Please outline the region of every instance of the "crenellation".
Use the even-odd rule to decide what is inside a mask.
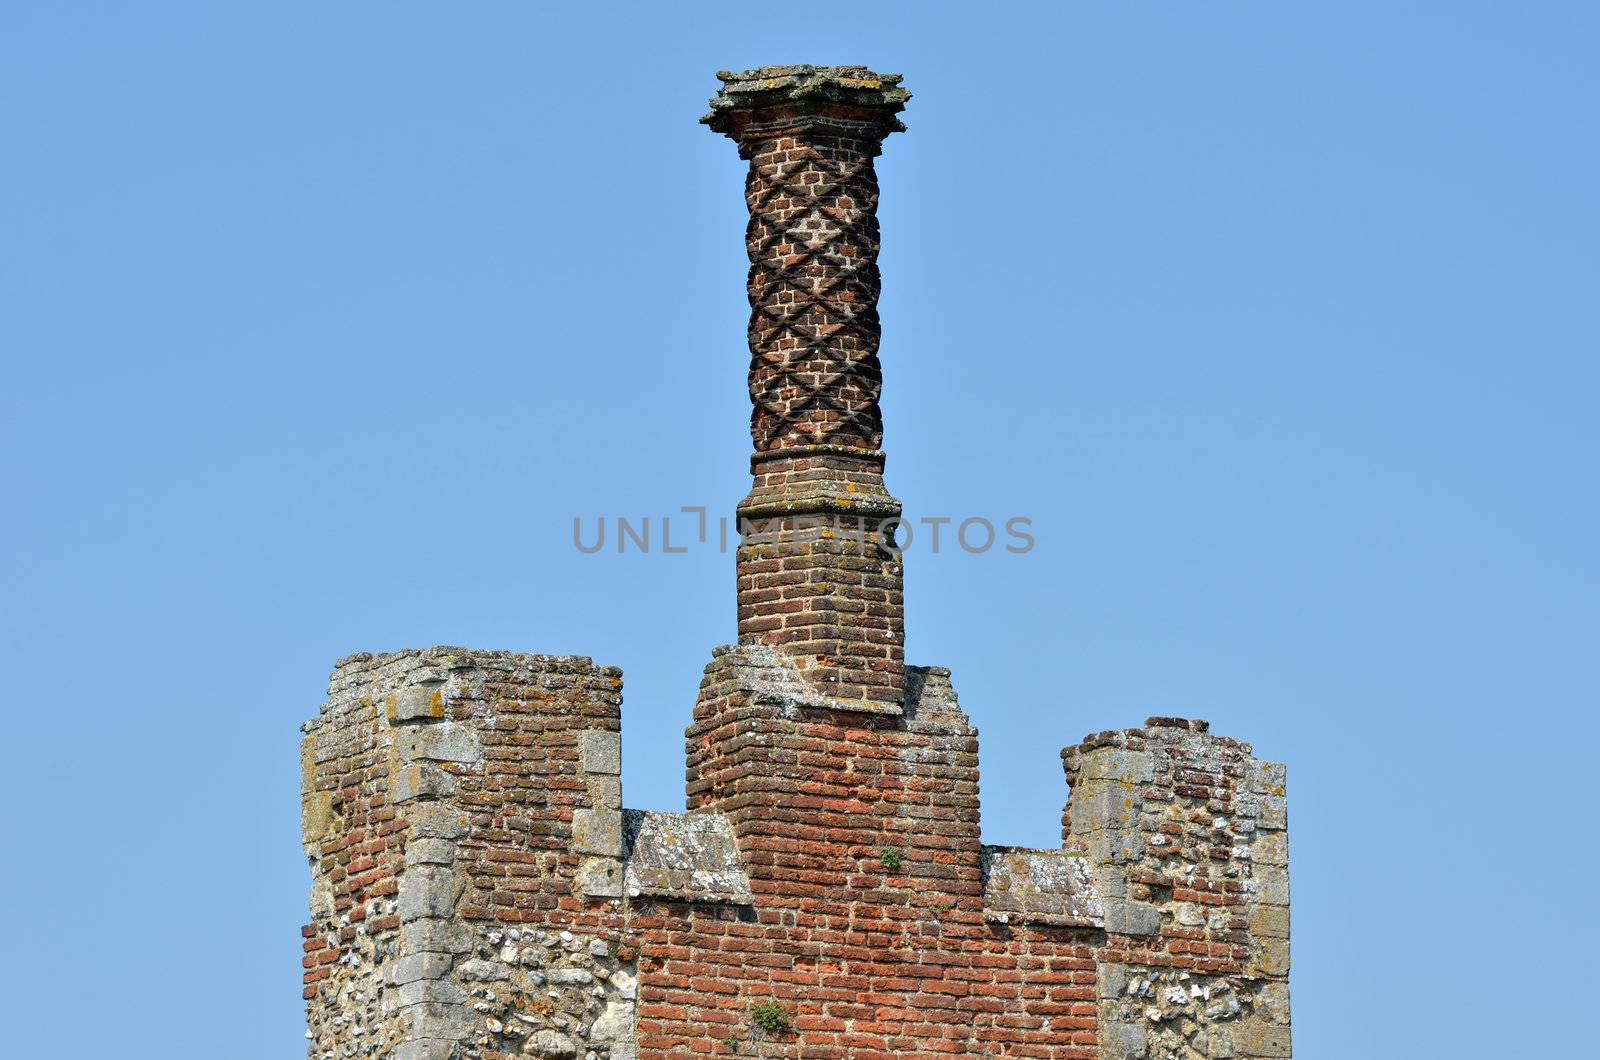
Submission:
[[[613,1060],[727,1055],[853,1060],[948,1056],[1113,1060],[1289,1057],[1289,891],[1285,770],[1199,720],[1153,716],[1141,726],[1095,733],[1061,751],[1068,789],[1059,848],[1039,851],[982,842],[978,736],[946,668],[905,664],[902,560],[860,531],[901,509],[882,481],[875,158],[909,96],[898,78],[857,67],[791,66],[726,75],[706,123],[736,141],[748,171],[753,487],[739,507],[743,533],[736,563],[738,643],[712,649],[685,734],[685,813],[625,809],[621,671],[580,657],[441,647],[342,658],[302,742],[302,838],[313,878],[301,960],[312,1059],[491,1060],[533,1056]]]
[[[1284,799],[1284,767],[1254,759],[1249,744],[1211,734],[1206,722],[1151,717],[1142,728],[1095,734],[1062,753],[1071,791],[1066,817],[1066,846],[1086,852],[1098,891],[1104,896],[1108,942],[1102,965],[1101,1022],[1120,1029],[1105,1038],[1105,1056],[1288,1056],[1288,880],[1281,819],[1267,807]]]

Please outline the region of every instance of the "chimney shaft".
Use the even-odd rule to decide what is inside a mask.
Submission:
[[[724,83],[703,122],[734,140],[750,165],[747,181],[750,323],[749,332],[753,488],[739,508],[743,536],[738,556],[739,643],[776,645],[796,660],[807,678],[838,707],[896,713],[903,697],[904,651],[903,583],[900,555],[885,545],[884,523],[899,518],[900,506],[884,487],[879,363],[877,182],[873,162],[887,134],[904,128],[896,116],[910,96],[896,74],[877,74],[860,67],[780,66],[718,76]]]

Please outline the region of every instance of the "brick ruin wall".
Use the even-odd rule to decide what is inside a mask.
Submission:
[[[584,861],[585,824],[621,812],[619,772],[584,769],[596,743],[617,747],[621,675],[584,659],[438,649],[346,658],[334,672],[328,701],[303,740],[303,838],[313,869],[310,923],[303,927],[311,1057],[518,1056],[529,1046],[555,1050],[534,1055],[576,1055],[551,1042],[613,1040],[632,1019],[637,954],[625,944],[625,911],[585,901],[572,883]]]
[[[1288,1056],[1288,908],[1283,771],[1197,722],[1155,718],[1140,728],[1098,734],[1062,752],[1070,788],[1060,850],[984,847],[979,832],[977,738],[942,669],[912,668],[907,709],[898,717],[830,709],[776,651],[722,648],[708,667],[688,737],[689,813],[624,812],[620,784],[620,672],[582,659],[441,648],[343,660],[304,741],[304,838],[314,875],[304,970],[311,1057],[447,1058],[745,1056],[878,1060],[904,1056],[1174,1058]]]
[[[901,556],[806,527],[822,517],[895,519],[900,506],[883,485],[879,391],[874,157],[908,96],[896,77],[853,68],[780,67],[727,75],[706,123],[733,139],[748,162],[753,486],[738,512],[755,525],[737,553],[739,643],[714,650],[686,734],[686,813],[625,810],[621,779],[621,671],[580,658],[441,648],[343,659],[302,743],[303,838],[312,873],[311,920],[303,929],[308,1055],[311,1059],[492,1060],[529,1056],[596,1060],[728,1056],[848,1060],[954,1056],[1150,1060],[1289,1057],[1288,892],[1284,771],[1198,721],[1152,717],[1141,727],[1096,734],[1061,753],[1069,790],[1059,848],[1038,850],[985,845],[981,837],[977,732],[959,705],[947,669],[905,665]]]

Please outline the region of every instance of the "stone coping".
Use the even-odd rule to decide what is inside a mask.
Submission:
[[[643,897],[701,903],[748,905],[754,901],[748,876],[741,863],[731,826],[723,814],[712,812],[675,813],[658,811],[623,810],[627,865],[623,889],[628,898]]]
[[[711,111],[700,119],[716,131],[725,131],[725,118],[734,112],[799,104],[821,104],[883,111],[890,119],[890,128],[903,131],[904,125],[892,116],[902,110],[912,94],[900,86],[902,75],[894,73],[877,73],[863,66],[821,66],[798,64],[770,66],[740,72],[718,71],[717,76],[724,84],[710,101]]]
[[[1058,926],[1102,927],[1105,913],[1094,885],[1088,857],[1078,852],[985,846],[983,850],[984,906],[986,918],[997,923],[1034,923]]]

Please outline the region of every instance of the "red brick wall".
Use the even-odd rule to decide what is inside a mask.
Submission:
[[[1254,759],[1247,745],[1206,733],[1204,723],[1154,719],[1147,727],[1100,734],[1063,752],[1072,786],[1064,840],[1090,866],[1096,917],[1067,925],[1028,914],[1028,894],[1010,895],[1000,916],[985,887],[976,735],[941,669],[910,668],[901,714],[840,710],[801,678],[795,662],[772,648],[721,648],[708,667],[686,741],[689,809],[727,820],[750,891],[743,899],[667,900],[611,888],[585,869],[628,860],[621,843],[615,734],[619,726],[620,674],[584,660],[438,649],[348,660],[335,675],[332,698],[306,739],[306,833],[314,880],[305,972],[314,1057],[373,1042],[398,1060],[455,1060],[467,1046],[485,1060],[525,1055],[538,1036],[610,1059],[723,1055],[861,1060],[913,1056],[1105,1058],[1176,1055],[1200,1041],[1217,1056],[1288,1056],[1286,826],[1281,768]],[[763,1027],[762,1006],[785,1025]]]
[[[732,1034],[739,1055],[865,1059],[913,1056],[1095,1057],[1095,970],[1092,956],[1097,931],[992,925],[983,912],[976,733],[948,695],[917,696],[901,718],[804,706],[785,696],[744,651],[732,651],[711,663],[688,737],[690,809],[720,810],[731,819],[756,898],[752,916],[665,905],[633,915],[641,953],[640,1055],[736,1055],[720,1041]],[[795,1034],[752,1039],[750,1011],[764,1000],[775,1001],[794,1018]],[[949,688],[945,673],[929,678]]]

